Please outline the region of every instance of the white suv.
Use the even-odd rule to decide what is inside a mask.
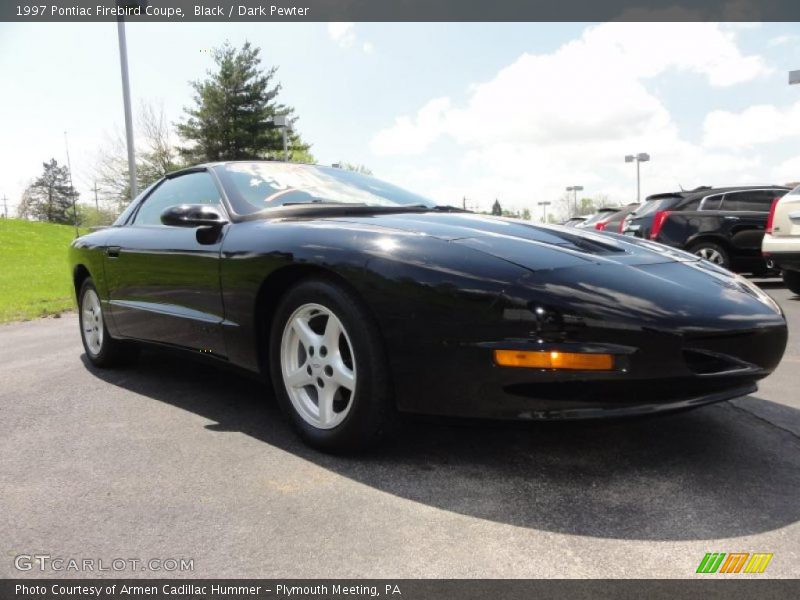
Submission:
[[[767,260],[782,270],[784,280],[788,288],[796,294],[800,295],[800,186],[789,193],[773,202],[767,223],[766,231],[762,244],[762,253]]]

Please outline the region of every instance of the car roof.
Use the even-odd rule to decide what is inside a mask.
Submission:
[[[737,186],[717,187],[703,186],[690,190],[683,190],[675,192],[663,193],[656,194],[646,197],[646,201],[663,199],[668,198],[682,198],[684,199],[696,197],[703,197],[716,194],[738,191],[769,189],[787,190],[791,189],[783,185],[766,184],[762,185],[747,185]]]
[[[257,163],[280,164],[290,164],[294,166],[313,166],[318,167],[326,165],[319,165],[315,163],[307,163],[290,161],[258,159],[247,159],[243,160],[212,161],[187,167],[170,172],[165,175],[166,178],[173,178],[177,176],[193,172],[203,171],[213,167],[230,164],[243,163]]]

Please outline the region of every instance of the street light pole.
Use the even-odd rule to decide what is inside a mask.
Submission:
[[[640,162],[638,159],[636,162],[637,188],[637,203],[640,203]]]
[[[566,187],[566,191],[568,192],[572,191],[574,194],[574,204],[575,214],[571,216],[577,216],[578,211],[577,200],[577,191],[581,191],[584,189],[583,186],[578,185]]]
[[[268,124],[273,127],[277,128],[281,130],[283,146],[284,161],[289,163],[288,142],[288,131],[290,127],[289,119],[284,115],[275,115],[268,119]]]
[[[640,195],[640,162],[646,162],[650,160],[650,155],[646,153],[639,153],[635,155],[625,155],[625,163],[636,162],[636,200],[637,204],[641,202]]]
[[[133,132],[129,77],[128,71],[127,50],[124,20],[121,15],[117,21],[121,73],[125,121],[129,176],[130,192],[132,201],[137,195],[137,178]]]
[[[537,205],[543,207],[543,218],[542,222],[547,224],[547,207],[552,203],[549,201],[540,201],[542,202],[537,202]]]

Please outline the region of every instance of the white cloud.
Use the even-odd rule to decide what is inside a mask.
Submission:
[[[716,110],[706,116],[703,126],[704,133],[703,142],[707,147],[746,148],[765,143],[777,141],[784,138],[800,136],[800,101],[781,109],[773,105],[757,105],[749,107],[738,113]]]
[[[354,44],[356,38],[354,28],[355,26],[353,22],[330,22],[328,25],[328,33],[331,39],[340,46],[345,48],[350,47]]]
[[[776,37],[769,40],[767,44],[770,47],[776,47],[785,45],[790,44],[795,44],[800,40],[800,36],[787,34],[785,35],[780,35]]]
[[[343,48],[350,48],[355,46],[357,42],[357,36],[355,30],[355,24],[352,22],[332,22],[328,24],[328,32],[330,39]],[[374,46],[370,41],[366,41],[360,44],[361,50],[366,54],[371,54],[374,50]]]
[[[399,117],[393,127],[377,134],[374,150],[379,153],[391,153],[381,142],[388,136],[396,142],[404,135],[432,142],[435,138],[429,134],[430,129],[450,135],[463,144],[507,141],[547,143],[593,139],[617,139],[639,135],[647,131],[668,126],[671,117],[660,100],[646,88],[646,81],[671,69],[697,72],[705,76],[712,86],[726,86],[750,80],[767,72],[761,57],[741,55],[733,40],[733,34],[722,32],[717,25],[704,23],[662,24],[609,23],[588,29],[581,39],[564,45],[552,54],[538,55],[524,54],[502,70],[490,81],[475,85],[466,105],[438,111],[438,122],[432,122],[431,103],[442,109],[441,98],[423,106],[415,117]],[[411,147],[410,141],[398,144],[399,149]],[[671,41],[654,45],[653,40]]]
[[[449,98],[438,98],[430,101],[421,108],[414,119],[405,116],[397,118],[392,127],[378,132],[372,141],[371,146],[375,153],[389,155],[408,155],[419,154],[445,132],[445,121],[451,106]]]
[[[726,150],[714,152],[683,140],[666,106],[648,87],[653,79],[667,72],[699,73],[711,87],[725,87],[755,79],[769,72],[761,57],[743,55],[736,43],[736,33],[711,23],[608,23],[588,28],[581,37],[548,54],[524,54],[488,81],[471,86],[464,103],[445,96],[427,102],[412,116],[402,116],[373,137],[370,148],[378,155],[408,155],[425,153],[438,140],[454,140],[463,152],[457,184],[488,196],[502,194],[528,204],[541,195],[562,195],[564,185],[581,184],[588,190],[630,178],[635,171],[621,160],[626,153],[650,151],[654,162],[642,166],[643,179],[653,191],[714,183],[714,177],[734,171],[741,172],[756,166],[758,157],[741,157]]]
[[[795,156],[786,160],[775,166],[772,170],[772,177],[775,182],[785,184],[791,182],[800,182],[800,156]]]

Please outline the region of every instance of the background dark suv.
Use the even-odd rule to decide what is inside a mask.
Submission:
[[[768,215],[773,201],[789,192],[789,188],[781,186],[741,186],[722,188],[701,187],[694,190],[660,194],[649,196],[643,204],[625,219],[622,229],[623,233],[652,240],[689,251],[726,268],[739,272],[762,274],[768,271],[767,264],[761,253],[761,244],[764,234]]]

